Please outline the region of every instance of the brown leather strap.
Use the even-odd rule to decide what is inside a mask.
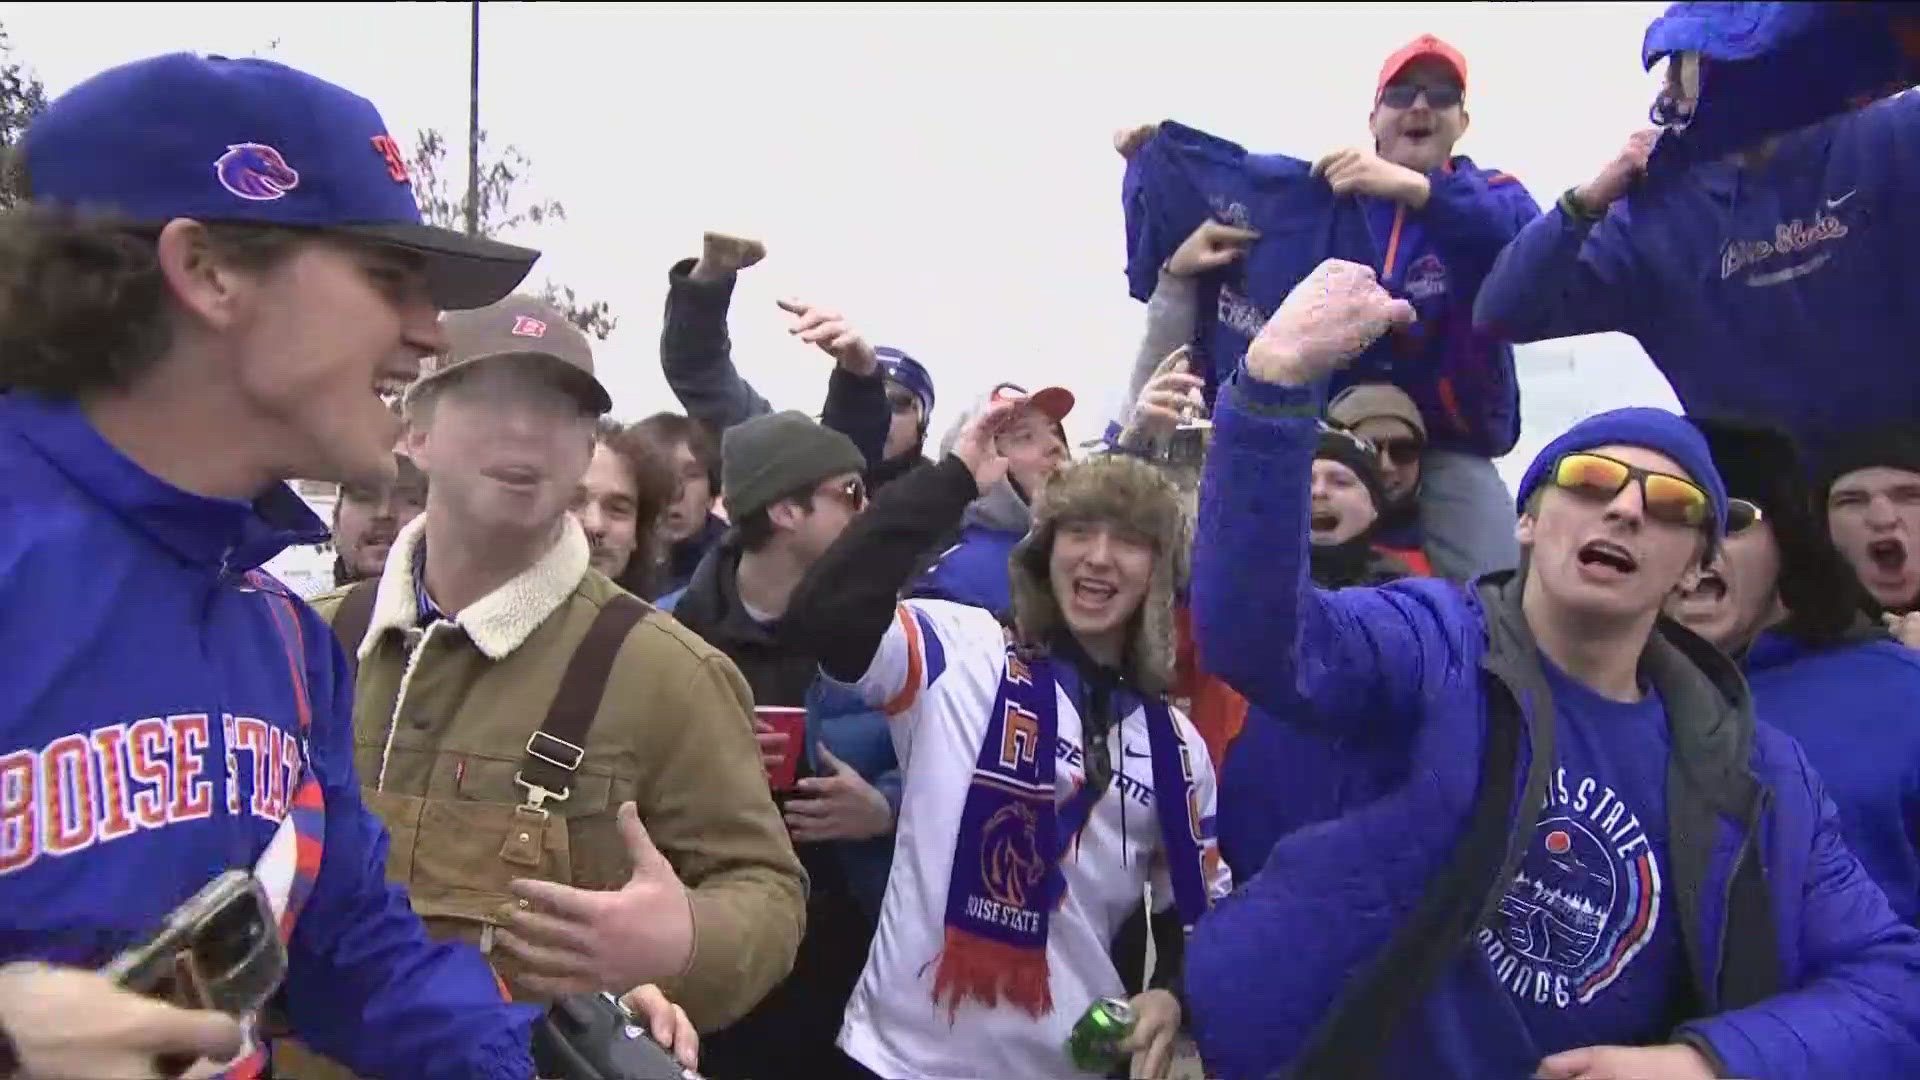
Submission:
[[[562,799],[570,790],[573,774],[583,758],[586,737],[594,722],[613,664],[631,629],[652,609],[629,594],[619,593],[603,607],[572,655],[542,726],[529,740],[518,779]]]
[[[331,626],[346,654],[350,680],[357,675],[357,654],[370,624],[377,591],[378,578],[357,582],[349,588],[336,610]]]

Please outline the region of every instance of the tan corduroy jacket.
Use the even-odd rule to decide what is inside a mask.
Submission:
[[[369,630],[359,647],[355,705],[356,767],[368,801],[391,831],[388,876],[408,889],[414,907],[437,937],[457,936],[481,945],[518,999],[515,972],[490,942],[508,904],[507,883],[518,877],[539,877],[593,890],[619,889],[633,871],[615,816],[620,802],[633,800],[653,841],[690,890],[696,946],[689,971],[661,986],[702,1031],[714,1031],[743,1016],[790,971],[804,927],[806,879],[771,797],[753,734],[751,692],[731,661],[664,613],[651,610],[632,628],[613,666],[568,799],[547,805],[554,815],[547,826],[517,808],[526,800],[514,780],[528,741],[546,716],[562,672],[601,607],[621,590],[588,565],[588,546],[580,527],[568,516],[561,539],[539,563],[461,612],[458,621],[418,629],[413,567],[424,535],[424,514],[399,535],[377,591]],[[319,596],[314,605],[331,622],[345,590]]]

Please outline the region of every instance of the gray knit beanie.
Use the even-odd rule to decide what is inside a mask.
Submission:
[[[730,520],[735,522],[793,492],[843,473],[864,473],[867,463],[857,447],[845,434],[823,426],[797,410],[761,415],[724,431],[721,442],[723,501]]]

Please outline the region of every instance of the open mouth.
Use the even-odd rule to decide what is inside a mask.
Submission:
[[[418,378],[419,370],[417,363],[410,366],[387,365],[378,372],[371,388],[375,396],[379,398],[384,406],[391,410],[397,409],[407,389]]]
[[[1403,137],[1409,141],[1419,143],[1429,138],[1434,134],[1434,130],[1431,126],[1419,125],[1410,125],[1403,128]]]
[[[1877,570],[1887,574],[1897,574],[1904,570],[1906,559],[1905,543],[1899,538],[1883,538],[1869,543],[1865,551]]]
[[[1316,512],[1310,515],[1310,531],[1318,533],[1331,532],[1338,529],[1341,520],[1338,514],[1330,512]]]
[[[531,486],[537,484],[541,477],[539,471],[531,466],[519,465],[503,465],[488,468],[482,471],[482,475],[501,483],[511,486]]]
[[[1606,540],[1593,540],[1582,546],[1577,553],[1578,562],[1583,567],[1610,571],[1623,575],[1631,574],[1637,570],[1637,562],[1624,547]]]
[[[1694,586],[1685,592],[1684,599],[1691,602],[1716,603],[1726,597],[1727,589],[1724,579],[1711,570],[1703,573]]]
[[[1118,595],[1118,587],[1110,583],[1091,579],[1076,578],[1073,583],[1073,593],[1076,601],[1087,606],[1099,606],[1107,603]]]

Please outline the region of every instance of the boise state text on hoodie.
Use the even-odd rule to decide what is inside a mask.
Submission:
[[[1665,810],[1634,821],[1611,806],[1596,821],[1598,790],[1575,780],[1554,715],[1535,706],[1556,695],[1519,609],[1519,583],[1508,573],[1471,588],[1432,579],[1322,593],[1308,579],[1306,486],[1274,479],[1308,474],[1317,438],[1309,392],[1253,383],[1243,371],[1223,391],[1203,486],[1192,593],[1198,637],[1211,668],[1249,697],[1249,723],[1295,724],[1324,736],[1328,766],[1346,771],[1315,786],[1298,830],[1273,841],[1258,874],[1196,927],[1187,951],[1188,1014],[1211,1076],[1360,1075],[1368,1062],[1418,1060],[1422,1076],[1473,1078],[1531,1075],[1553,1031],[1513,981],[1521,973],[1568,966],[1603,990],[1626,964],[1659,964],[1653,932],[1680,935],[1664,966],[1640,973],[1692,1000],[1643,999],[1645,1012],[1709,1055],[1720,1075],[1786,1080],[1920,1074],[1920,934],[1900,923],[1843,841],[1831,802],[1792,739],[1753,721],[1738,671],[1701,639],[1675,628],[1650,641],[1642,668],[1670,720],[1671,765],[1643,755],[1636,771],[1666,776]],[[1509,903],[1530,882],[1500,875],[1542,845],[1607,875],[1609,899],[1599,904],[1584,890],[1550,898],[1572,921],[1538,941],[1514,941]],[[1577,829],[1547,829],[1547,806],[1590,822],[1633,866],[1588,857]],[[1652,832],[1665,832],[1665,859],[1637,865]],[[1636,896],[1659,899],[1658,915],[1612,890],[1657,881]],[[1257,810],[1222,803],[1221,817]]]
[[[1428,176],[1432,191],[1426,207],[1414,212],[1393,201],[1365,196],[1336,197],[1308,162],[1278,154],[1253,154],[1225,140],[1170,121],[1128,163],[1123,184],[1130,294],[1141,301],[1151,296],[1159,270],[1176,248],[1207,218],[1259,231],[1260,237],[1241,260],[1201,280],[1195,347],[1213,386],[1227,378],[1281,299],[1322,260],[1336,258],[1372,266],[1387,290],[1412,302],[1419,319],[1370,348],[1330,382],[1329,395],[1357,382],[1392,382],[1417,402],[1435,447],[1487,457],[1503,456],[1519,438],[1520,409],[1511,347],[1473,329],[1474,296],[1498,253],[1540,209],[1516,179],[1458,156]]]
[[[278,584],[252,570],[290,544],[323,541],[326,530],[291,490],[278,484],[252,505],[191,495],[147,473],[108,444],[76,408],[15,391],[0,402],[0,657],[0,896],[0,962],[28,958],[93,968],[162,927],[167,913],[227,868],[256,868],[272,893],[277,875],[263,854],[291,822],[291,802],[309,776],[316,780],[325,825],[319,836],[302,836],[298,876],[312,882],[289,938],[289,966],[282,995],[297,1035],[364,1075],[522,1080],[533,1072],[528,1047],[533,1010],[503,1002],[492,972],[472,949],[429,942],[403,891],[386,884],[386,831],[362,804],[352,763],[351,688],[344,659],[326,625],[300,600],[273,596]]]
[[[1920,208],[1911,197],[1911,178],[1920,175],[1920,95],[1910,91],[1782,136],[1766,159],[1748,167],[1718,159],[1675,171],[1658,168],[1596,223],[1582,222],[1557,207],[1524,229],[1501,256],[1481,290],[1474,319],[1485,331],[1521,342],[1617,330],[1637,338],[1689,413],[1770,421],[1789,430],[1815,458],[1844,433],[1920,416],[1920,369],[1911,363],[1908,318],[1920,305],[1920,267],[1912,256],[1920,235]]]

